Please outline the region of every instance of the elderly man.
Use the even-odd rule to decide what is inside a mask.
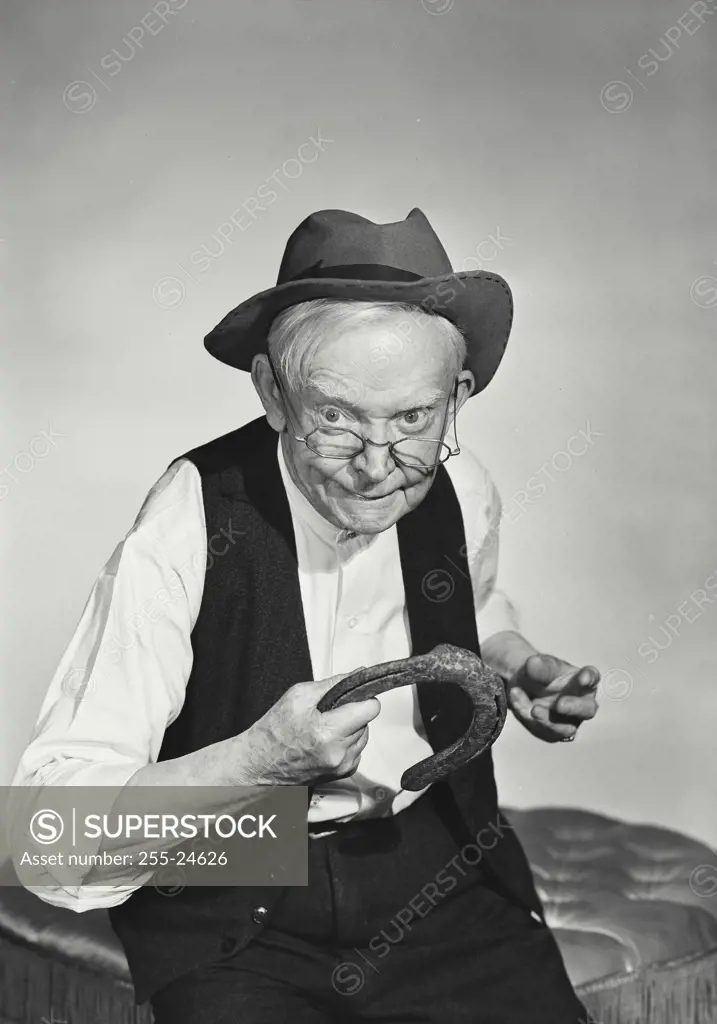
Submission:
[[[505,683],[509,705],[522,724],[545,741],[572,740],[581,721],[593,717],[598,673],[540,653],[517,632],[510,603],[495,587],[500,500],[486,470],[457,444],[456,413],[495,375],[513,318],[510,289],[500,277],[480,271],[453,274],[445,251],[422,212],[414,209],[404,221],[382,226],[341,210],[308,216],[288,241],[276,286],[238,305],[206,339],[207,350],[225,363],[250,372],[266,415],[175,460],[149,494],[132,529],[102,573],[48,693],[33,740],[21,760],[14,783],[146,785],[309,785],[309,886],[280,889],[190,887],[169,900],[151,886],[46,888],[41,897],[78,911],[105,905],[127,953],[138,1002],[150,999],[157,1024],[371,1021],[578,1024],[588,1016],[571,988],[518,841],[498,808],[490,750],[423,791],[401,789],[402,772],[461,734],[461,709],[447,687],[408,686],[322,713],[316,706],[336,681],[358,667],[418,655],[445,641],[480,655]],[[62,690],[69,671],[85,680],[68,716]],[[162,610],[137,626],[137,607],[154,594]]]

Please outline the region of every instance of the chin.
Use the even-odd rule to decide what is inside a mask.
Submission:
[[[390,501],[376,503],[359,499],[351,499],[346,502],[337,503],[336,510],[337,518],[341,520],[342,528],[362,533],[378,533],[388,529],[395,524],[408,509],[403,493],[399,491],[392,495]]]
[[[347,528],[361,534],[376,534],[390,529],[401,516],[399,515],[392,516],[372,517],[354,517],[351,525]]]

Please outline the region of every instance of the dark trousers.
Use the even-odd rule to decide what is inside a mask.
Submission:
[[[309,886],[285,890],[264,930],[244,949],[226,960],[191,971],[154,995],[151,1002],[157,1024],[328,1024],[358,1021],[494,1024],[589,1024],[590,1018],[573,991],[551,931],[495,887],[480,865],[466,863],[457,831],[439,814],[432,789],[396,817],[343,825],[335,835],[309,840]]]

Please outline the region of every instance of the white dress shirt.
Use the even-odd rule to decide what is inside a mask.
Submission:
[[[116,548],[93,587],[79,623],[51,681],[29,743],[17,767],[12,785],[124,785],[139,768],[157,760],[165,730],[180,714],[192,665],[191,633],[199,612],[208,558],[221,557],[232,537],[210,538],[208,551],[200,474],[192,462],[179,459],[151,489],[128,535]],[[377,535],[353,535],[330,524],[313,507],[291,480],[277,439],[279,465],[289,501],[297,549],[299,579],[314,679],[318,679],[410,655],[410,641],[396,526]],[[315,792],[309,812],[310,822],[397,814],[420,795],[400,788],[402,771],[431,754],[419,710],[415,685],[380,694],[381,712],[371,724],[358,771],[351,778],[328,783]],[[466,448],[446,464],[462,510],[479,637],[482,641],[499,631],[517,629],[513,606],[495,586],[498,554],[499,495],[486,470]],[[44,900],[79,911],[123,902],[137,886],[91,886],[35,888]],[[459,569],[447,562],[433,583],[446,587]]]

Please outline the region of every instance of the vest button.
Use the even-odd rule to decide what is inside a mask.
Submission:
[[[222,936],[220,946],[221,952],[225,954],[230,954],[236,951],[239,944],[237,939],[233,936],[226,934]]]
[[[254,907],[251,913],[251,919],[256,924],[260,924],[264,923],[268,913],[267,907],[262,906]]]

